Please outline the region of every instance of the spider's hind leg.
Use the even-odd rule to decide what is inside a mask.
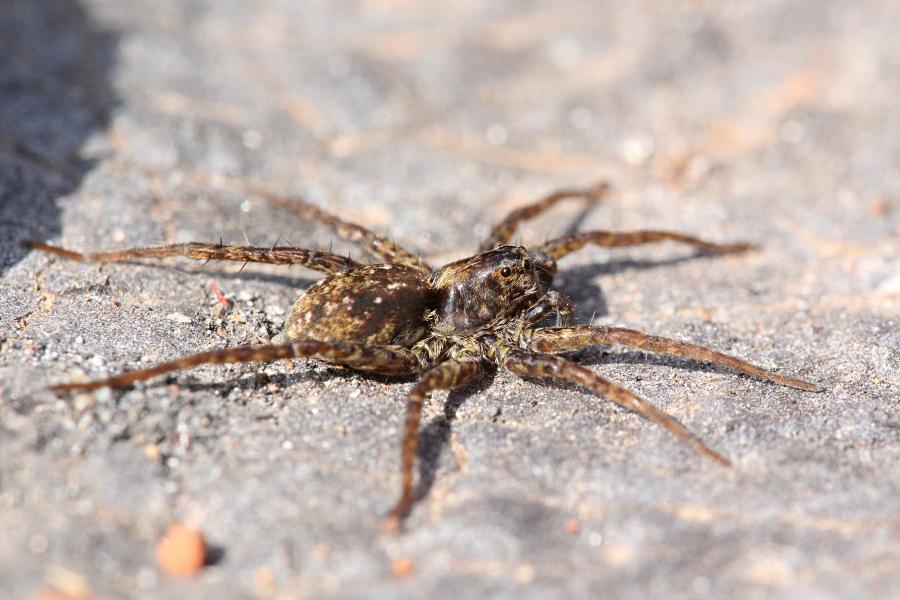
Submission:
[[[195,242],[141,247],[116,250],[106,250],[81,253],[37,241],[27,241],[22,244],[29,248],[39,250],[79,262],[121,262],[133,259],[160,258],[179,256],[195,260],[211,261],[216,260],[272,264],[297,265],[330,274],[341,272],[361,265],[350,258],[322,251],[291,247],[259,247]]]
[[[283,359],[306,357],[320,358],[358,370],[389,376],[413,375],[421,370],[419,360],[408,350],[401,347],[388,347],[370,346],[353,342],[326,342],[315,340],[300,340],[287,343],[252,346],[242,346],[205,351],[143,369],[127,371],[112,377],[85,382],[60,384],[50,387],[52,391],[59,393],[94,390],[106,387],[123,388],[135,383],[168,373],[187,369],[206,364],[257,362],[270,362]]]

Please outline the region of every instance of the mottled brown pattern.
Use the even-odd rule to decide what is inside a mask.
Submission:
[[[176,256],[202,260],[234,260],[301,265],[330,274],[298,299],[285,323],[285,343],[211,350],[144,369],[85,383],[63,383],[52,388],[58,392],[125,386],[166,373],[211,363],[266,361],[299,357],[315,357],[363,371],[392,376],[421,375],[409,393],[401,459],[401,496],[384,524],[389,530],[398,528],[413,506],[413,476],[422,406],[432,391],[458,387],[473,379],[481,365],[502,367],[525,377],[545,377],[574,383],[599,394],[665,428],[690,448],[722,465],[730,465],[726,458],[709,448],[678,421],[634,393],[565,358],[554,354],[612,342],[716,364],[766,381],[806,391],[823,391],[818,385],[778,374],[704,347],[621,328],[585,326],[570,327],[574,309],[572,302],[550,288],[558,268],[556,260],[586,245],[621,246],[668,240],[689,244],[705,252],[730,253],[751,249],[750,244],[716,244],[679,233],[652,231],[614,233],[599,231],[585,232],[550,241],[536,249],[505,245],[519,224],[567,198],[598,199],[608,187],[603,183],[586,189],[559,191],[513,212],[485,239],[480,253],[433,271],[423,261],[386,239],[357,225],[347,223],[311,205],[275,196],[267,198],[330,225],[342,237],[360,243],[387,264],[365,265],[325,252],[296,248],[276,247],[271,249],[191,243],[82,254],[34,241],[28,246],[74,260],[115,261]],[[540,321],[555,314],[556,328],[540,327]]]
[[[469,258],[451,263],[441,268],[432,278],[432,284],[437,294],[438,308],[435,317],[434,330],[446,335],[456,335],[472,333],[486,329],[494,329],[510,321],[517,315],[540,299],[548,290],[536,280],[533,262],[524,247],[502,246]]]
[[[425,337],[427,330],[426,314],[435,307],[435,295],[431,290],[428,279],[416,269],[402,265],[377,265],[359,267],[323,280],[314,285],[295,303],[285,324],[284,334],[288,340],[309,338],[329,341],[346,340],[375,345],[395,344],[410,347]]]

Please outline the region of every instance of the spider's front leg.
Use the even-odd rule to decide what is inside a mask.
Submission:
[[[781,385],[811,392],[821,392],[826,389],[815,384],[769,371],[746,361],[716,351],[706,347],[690,343],[652,335],[628,328],[597,326],[575,326],[571,327],[537,329],[532,332],[529,348],[538,352],[553,353],[579,350],[595,345],[617,343],[654,352],[709,362],[767,381]]]
[[[419,429],[423,405],[431,392],[441,389],[452,389],[465,385],[478,373],[478,363],[473,361],[459,361],[451,359],[425,372],[409,393],[408,397],[401,460],[402,484],[400,497],[395,506],[383,522],[382,529],[387,532],[399,530],[403,520],[409,513],[414,501],[413,478],[414,464],[419,442]]]
[[[391,376],[413,375],[421,370],[419,361],[409,350],[399,347],[376,347],[354,342],[326,342],[315,340],[300,340],[287,343],[252,346],[240,346],[206,351],[163,363],[144,369],[127,371],[112,377],[84,382],[77,382],[54,385],[49,389],[59,393],[96,390],[104,387],[119,388],[127,387],[136,382],[149,379],[166,373],[183,370],[206,364],[257,362],[270,362],[283,359],[306,357],[315,357],[346,366],[356,370]]]
[[[298,265],[329,274],[339,273],[362,265],[350,258],[322,251],[291,247],[260,247],[194,242],[82,253],[36,241],[25,241],[22,245],[79,262],[120,262],[132,259],[173,257],[177,256],[206,261],[216,260],[288,265]]]
[[[480,251],[487,251],[499,245],[506,244],[511,238],[515,231],[521,223],[536,217],[562,200],[582,198],[592,201],[599,200],[610,188],[608,182],[602,181],[590,187],[582,189],[566,189],[556,191],[533,203],[512,211],[496,226],[480,246]]]
[[[502,366],[517,374],[528,377],[543,377],[575,383],[610,399],[620,406],[634,412],[663,427],[696,451],[724,466],[730,466],[730,462],[718,453],[712,450],[674,418],[631,391],[600,376],[588,369],[562,357],[516,349],[508,349],[501,360]]]
[[[580,249],[589,244],[605,247],[612,247],[633,246],[662,241],[675,241],[693,246],[704,252],[714,254],[737,253],[755,249],[755,245],[743,242],[722,244],[712,243],[699,238],[680,233],[656,230],[641,230],[626,232],[592,231],[578,233],[549,241],[537,249],[551,258],[557,260]]]

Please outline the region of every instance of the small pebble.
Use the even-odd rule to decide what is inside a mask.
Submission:
[[[205,564],[206,554],[206,545],[202,535],[199,531],[177,521],[172,525],[159,542],[157,546],[157,559],[162,569],[171,575],[181,577],[191,576],[201,570]]]
[[[619,150],[622,157],[626,162],[632,165],[637,166],[643,165],[652,157],[655,147],[655,143],[652,137],[646,136],[634,136],[621,141]]]
[[[246,316],[239,310],[237,310],[228,315],[227,320],[232,323],[237,324],[245,324],[247,321]]]
[[[173,312],[168,314],[166,318],[171,321],[178,323],[187,324],[191,323],[191,318],[183,314],[177,312]]]
[[[392,571],[396,577],[404,579],[410,577],[414,571],[414,564],[408,557],[401,557],[394,560],[392,564]]]
[[[521,584],[528,584],[533,582],[536,577],[536,569],[530,564],[525,563],[517,567],[515,571],[515,577],[517,582]]]
[[[878,217],[883,217],[887,215],[890,211],[890,205],[888,201],[884,200],[878,200],[870,203],[868,208],[871,214]]]
[[[254,586],[257,596],[262,597],[266,597],[271,596],[274,590],[275,578],[275,574],[273,570],[267,566],[263,566],[257,570],[254,579]]]

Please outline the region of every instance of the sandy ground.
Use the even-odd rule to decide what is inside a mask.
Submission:
[[[441,8],[413,0],[347,2],[14,0],[4,4],[0,28],[0,570],[4,598],[26,598],[51,586],[113,598],[375,597],[886,598],[900,596],[900,350],[900,3],[894,1],[453,3]],[[367,378],[313,361],[203,368],[122,391],[57,398],[43,390],[51,383],[112,373],[208,348],[267,341],[277,334],[293,300],[319,276],[309,270],[168,261],[163,265],[79,264],[20,249],[19,240],[35,237],[81,249],[196,240],[292,244],[364,255],[314,223],[277,209],[245,191],[248,185],[301,197],[385,233],[435,263],[465,256],[504,213],[556,187],[586,184],[610,178],[616,192],[593,211],[571,202],[532,224],[516,240],[531,244],[572,229],[662,228],[764,245],[760,252],[713,259],[672,244],[626,250],[586,249],[566,260],[557,287],[579,303],[578,321],[625,325],[704,344],[828,386],[824,394],[808,394],[747,379],[703,364],[613,347],[581,353],[578,360],[667,409],[735,463],[726,470],[698,457],[659,428],[577,388],[488,374],[460,392],[435,394],[425,413],[421,497],[402,536],[379,535],[379,520],[396,499],[403,402],[411,383]],[[214,564],[191,580],[170,579],[155,567],[154,542],[175,518],[196,523],[216,549]],[[213,285],[234,304],[222,312]]]

